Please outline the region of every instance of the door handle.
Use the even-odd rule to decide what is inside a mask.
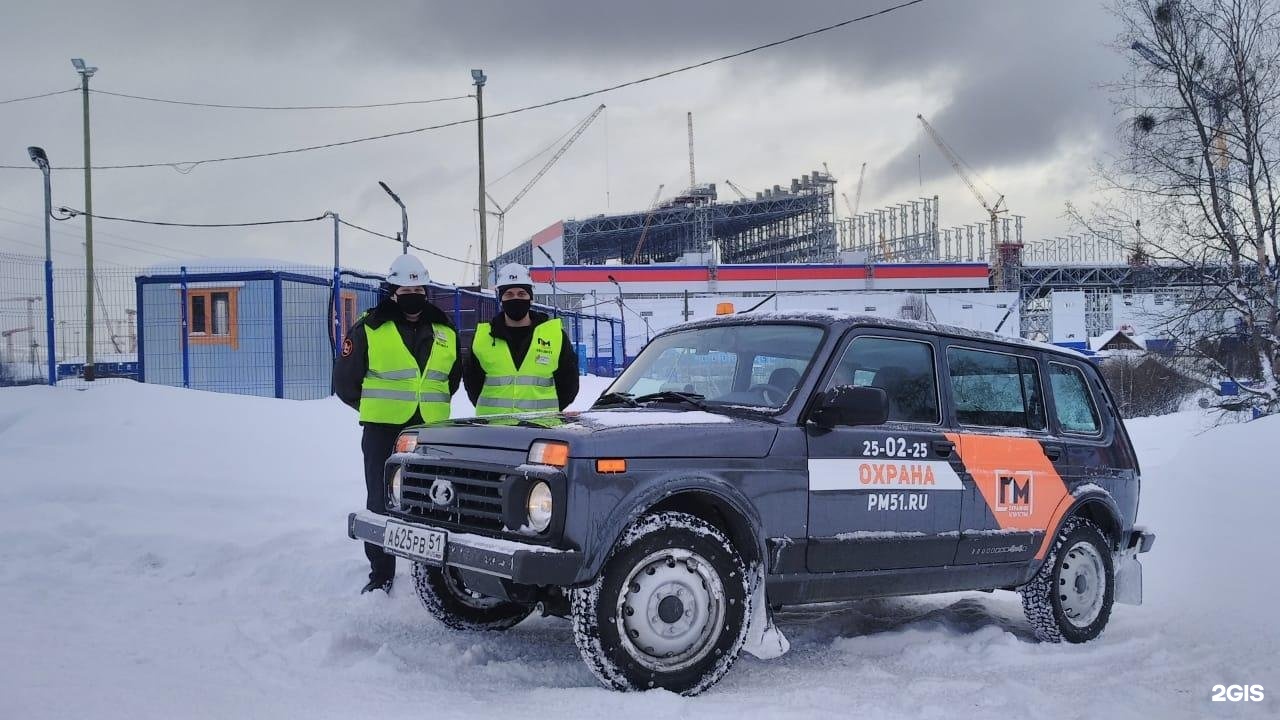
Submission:
[[[1044,444],[1043,449],[1046,456],[1049,460],[1054,461],[1058,460],[1063,455],[1063,447],[1058,445]]]
[[[932,442],[932,448],[937,455],[941,457],[949,457],[953,451],[955,446],[954,443],[948,440],[936,440]]]

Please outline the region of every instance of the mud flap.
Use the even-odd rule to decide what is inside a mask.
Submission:
[[[766,585],[763,566],[758,563],[752,572],[751,613],[747,635],[742,650],[759,659],[768,660],[779,657],[787,653],[790,647],[790,643],[773,622],[772,611],[768,604],[765,589]]]
[[[1115,579],[1114,602],[1129,605],[1141,605],[1143,601],[1142,566],[1137,558],[1137,547],[1117,554],[1115,558]]]

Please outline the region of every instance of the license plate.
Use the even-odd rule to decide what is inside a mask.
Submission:
[[[384,549],[411,559],[424,560],[438,564],[443,564],[447,541],[447,532],[423,528],[388,520],[384,532]]]

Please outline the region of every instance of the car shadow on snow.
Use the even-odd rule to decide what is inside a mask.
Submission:
[[[1036,642],[1031,628],[1022,617],[1020,607],[999,595],[981,596],[964,596],[948,595],[929,598],[884,598],[784,608],[775,615],[775,622],[794,644],[826,644],[836,639],[880,634],[909,629],[927,631],[938,631],[959,635],[972,634],[993,626],[1025,642]]]

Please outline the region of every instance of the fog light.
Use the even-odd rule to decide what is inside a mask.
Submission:
[[[552,493],[546,482],[537,482],[531,489],[528,496],[527,504],[528,524],[530,528],[539,533],[544,532],[550,525],[552,517],[553,505]]]
[[[402,501],[402,488],[403,482],[402,467],[397,467],[391,479],[390,486],[390,490],[392,507],[400,510]]]

